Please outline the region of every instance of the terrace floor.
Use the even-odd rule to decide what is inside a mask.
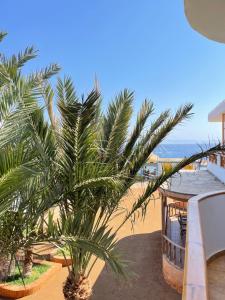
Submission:
[[[163,188],[171,192],[180,193],[180,194],[192,196],[213,191],[225,190],[225,185],[220,181],[212,174],[209,171],[205,170],[200,170],[198,171],[180,171],[180,173],[175,175],[171,178],[168,181],[168,182],[163,185]]]
[[[225,291],[225,254],[221,255],[218,255],[220,256],[213,258],[213,260],[208,263],[207,272],[208,278],[209,298],[211,300],[219,300],[224,299]]]
[[[130,261],[130,266],[129,270],[134,273],[128,282],[118,281],[103,262],[99,261],[94,268],[90,279],[93,285],[93,295],[92,300],[141,300],[145,299],[160,300],[180,300],[181,296],[167,285],[163,279],[162,270],[161,235],[161,201],[157,197],[150,203],[146,217],[145,222],[139,220],[132,231],[131,226],[129,222],[123,227],[119,233],[119,237],[118,247],[126,260]],[[23,298],[25,300],[63,300],[62,290],[62,286],[67,274],[67,269],[64,268],[44,285],[40,291],[30,296]],[[129,208],[137,197],[144,191],[144,185],[140,184],[136,184],[124,199],[124,208]],[[112,225],[116,226],[122,217],[121,215],[114,219]]]

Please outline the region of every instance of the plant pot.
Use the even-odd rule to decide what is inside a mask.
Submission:
[[[0,296],[6,297],[12,299],[16,299],[24,297],[34,293],[41,288],[44,284],[48,282],[48,279],[55,275],[55,273],[60,271],[62,267],[60,264],[51,262],[38,260],[34,260],[35,265],[36,264],[41,264],[50,265],[51,267],[36,280],[33,282],[25,286],[21,285],[14,285],[7,283],[0,283]]]
[[[56,255],[51,255],[50,260],[51,261],[55,263],[58,263],[62,265],[62,267],[68,266],[72,264],[72,261],[70,257],[66,257],[66,258],[65,260],[64,256]]]

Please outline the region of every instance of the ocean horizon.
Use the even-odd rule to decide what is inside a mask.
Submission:
[[[211,143],[211,145],[206,143],[205,144],[189,143],[163,143],[158,146],[153,152],[153,153],[161,158],[182,158],[189,157],[194,154],[198,153],[209,148],[213,146]]]

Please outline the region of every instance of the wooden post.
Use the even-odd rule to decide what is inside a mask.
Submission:
[[[165,210],[167,199],[167,197],[165,195],[161,194],[161,202],[162,208],[161,206],[162,216],[162,234],[165,234]]]
[[[225,115],[223,112],[222,117],[222,142],[224,145],[225,139]]]

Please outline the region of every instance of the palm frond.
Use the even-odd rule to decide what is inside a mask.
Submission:
[[[5,37],[6,35],[7,37],[7,32],[5,32],[1,31],[0,34],[0,43]]]
[[[57,64],[50,64],[49,66],[45,67],[45,68],[30,74],[27,78],[27,81],[31,88],[34,87],[39,86],[44,82],[49,79],[60,71],[60,66]]]
[[[103,187],[111,188],[116,190],[121,189],[122,185],[122,182],[120,178],[119,177],[115,177],[111,176],[113,177],[101,177],[89,179],[87,180],[74,185],[73,187],[73,191],[83,190],[86,188],[90,189],[95,188],[93,189],[100,187],[105,186]]]
[[[32,45],[31,47],[27,47],[24,51],[19,53],[17,57],[16,59],[15,57],[16,64],[18,68],[21,68],[25,63],[34,58],[37,56],[37,49],[36,51]]]
[[[145,100],[142,105],[141,109],[137,117],[136,123],[132,133],[126,144],[121,156],[122,156],[120,166],[121,169],[130,157],[131,153],[132,154],[134,147],[136,143],[139,139],[142,132],[146,123],[146,122],[151,114],[152,114],[154,110],[153,103],[147,100]]]
[[[133,160],[132,165],[130,169],[130,173],[131,177],[135,176],[140,169],[154,150],[168,135],[177,125],[181,124],[184,120],[188,119],[192,115],[190,112],[193,106],[192,104],[186,104],[178,109],[174,116],[169,117],[165,122],[163,122],[159,129],[155,130],[154,134],[151,137],[151,138],[145,146],[144,146],[142,150],[141,148],[139,154],[135,157],[133,157]]]
[[[51,124],[54,129],[56,129],[56,117],[53,110],[54,92],[54,91],[49,83],[47,83],[43,88],[44,99],[46,104],[49,117]]]
[[[98,258],[103,260],[109,264],[112,269],[117,275],[121,275],[126,277],[126,272],[127,262],[121,258],[118,252],[115,248],[117,241],[115,235],[112,231],[112,229],[108,229],[104,226],[100,227],[96,232],[91,232],[92,228],[89,223],[77,222],[77,217],[71,215],[67,218],[63,218],[61,223],[55,222],[51,214],[48,219],[48,227],[47,240],[55,243],[61,246],[63,245],[70,249],[72,258],[76,261],[76,268],[81,271],[85,269],[82,269],[87,266],[87,261],[84,259],[83,261],[79,260],[79,262],[75,254],[77,249],[78,253],[82,251],[85,256],[89,257],[89,254],[96,256]]]
[[[149,129],[144,136],[140,139],[139,143],[139,147],[142,147],[146,145],[150,140],[153,135],[157,129],[159,129],[162,124],[166,122],[170,115],[170,111],[169,110],[165,110],[167,111],[162,112],[157,119],[152,122],[150,127]]]
[[[31,161],[23,164],[15,165],[15,166],[8,169],[7,172],[3,173],[0,178],[0,214],[3,214],[7,208],[11,205],[15,199],[16,195],[12,195],[17,192],[18,188],[22,188],[27,181],[32,177],[38,175],[40,171],[37,167],[36,165],[37,161]]]
[[[143,209],[142,214],[143,212],[143,217],[145,214],[147,205],[150,200],[150,196],[162,185],[170,178],[177,173],[186,166],[200,159],[207,157],[216,152],[225,151],[225,146],[220,144],[217,145],[206,150],[200,152],[182,160],[177,164],[170,169],[168,170],[164,170],[161,175],[157,177],[157,178],[150,181],[143,195],[141,195],[138,199],[133,205],[132,209],[131,210],[127,215],[125,219],[127,220],[131,216],[139,209]]]
[[[102,147],[104,151],[104,154],[106,161],[113,160],[117,159],[122,150],[123,147],[126,140],[127,132],[132,112],[132,105],[134,94],[126,89],[118,95],[115,100],[109,106],[107,115],[103,118],[103,136]]]

